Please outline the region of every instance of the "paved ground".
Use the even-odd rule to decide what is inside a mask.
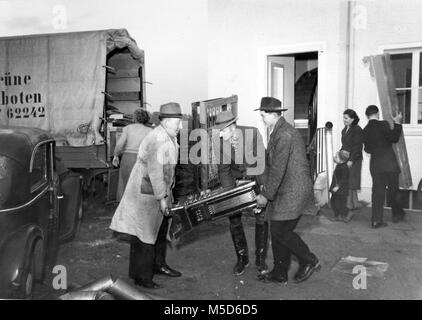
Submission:
[[[232,276],[231,271],[235,261],[235,256],[226,219],[208,224],[186,236],[168,251],[168,264],[183,272],[183,277],[174,279],[156,275],[155,280],[166,287],[152,292],[173,299],[271,299],[275,300],[292,299],[422,299],[422,213],[408,213],[405,223],[391,224],[391,215],[388,211],[385,219],[389,224],[388,228],[374,230],[369,227],[370,208],[361,209],[349,224],[341,222],[332,222],[326,218],[331,215],[331,210],[323,208],[318,216],[303,216],[297,230],[321,260],[323,268],[304,283],[296,284],[292,281],[286,286],[261,283],[255,279],[255,269],[252,263],[244,274],[238,277]],[[77,236],[72,242],[63,245],[59,253],[58,263],[67,267],[69,286],[77,287],[111,274],[127,280],[129,245],[112,237],[112,233],[108,228],[115,206],[105,206],[96,199],[91,200],[86,210],[84,220]],[[383,278],[367,277],[367,290],[355,290],[352,286],[354,275],[331,270],[341,258],[346,256],[365,257],[377,261],[386,262],[390,265]],[[250,258],[254,260],[254,217],[247,216],[243,219],[250,249]],[[64,292],[51,290],[51,284],[47,283],[37,288],[35,299],[54,299]],[[289,276],[292,278],[297,268],[297,263],[293,262]],[[272,267],[272,253],[270,249],[267,261]]]

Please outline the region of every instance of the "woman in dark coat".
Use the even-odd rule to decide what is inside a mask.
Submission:
[[[359,209],[359,204],[357,195],[357,191],[360,190],[361,180],[362,153],[363,143],[363,136],[361,127],[358,125],[359,121],[359,118],[355,111],[351,109],[346,109],[343,114],[343,119],[345,127],[342,131],[342,138],[341,136],[342,145],[341,150],[345,150],[350,153],[350,157],[347,163],[349,170],[349,193],[347,203],[347,205],[349,212],[344,221],[349,222],[354,214],[352,210]]]

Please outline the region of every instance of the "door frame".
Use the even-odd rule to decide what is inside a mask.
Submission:
[[[267,95],[268,67],[268,56],[296,54],[310,52],[318,52],[318,86],[317,90],[318,98],[317,123],[317,127],[323,126],[324,120],[321,116],[320,108],[326,104],[327,82],[326,84],[327,68],[327,49],[326,51],[327,43],[325,42],[310,42],[308,43],[301,43],[286,45],[266,47],[262,47],[258,49],[258,69],[257,86],[259,95],[258,100]],[[258,128],[263,136],[265,147],[267,144],[267,138],[265,134],[265,129],[260,116],[258,112],[257,117]]]

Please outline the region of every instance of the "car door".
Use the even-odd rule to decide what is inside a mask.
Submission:
[[[32,198],[40,196],[39,200],[35,203],[32,212],[37,214],[37,221],[43,232],[44,238],[44,266],[48,269],[54,265],[57,253],[58,241],[58,237],[59,201],[57,191],[58,180],[55,177],[54,167],[51,162],[51,152],[53,141],[49,140],[39,144],[34,148],[30,165],[30,192]]]
[[[60,184],[59,185],[61,194],[60,198],[60,210],[59,227],[60,241],[62,242],[72,240],[77,232],[83,215],[82,208],[82,177],[78,172],[67,171],[60,174],[59,177]]]

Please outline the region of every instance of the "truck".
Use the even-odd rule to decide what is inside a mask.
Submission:
[[[96,176],[102,174],[110,180],[116,179],[117,170],[111,164],[115,143],[123,126],[132,122],[134,109],[146,107],[145,96],[145,82],[144,53],[125,29],[110,29],[93,31],[17,36],[0,38],[0,127],[5,128],[12,126],[35,127],[49,132],[55,140],[55,156],[65,168],[82,174],[84,190],[95,186],[93,182]],[[116,191],[111,189],[117,183],[108,183],[107,199],[112,201]]]

